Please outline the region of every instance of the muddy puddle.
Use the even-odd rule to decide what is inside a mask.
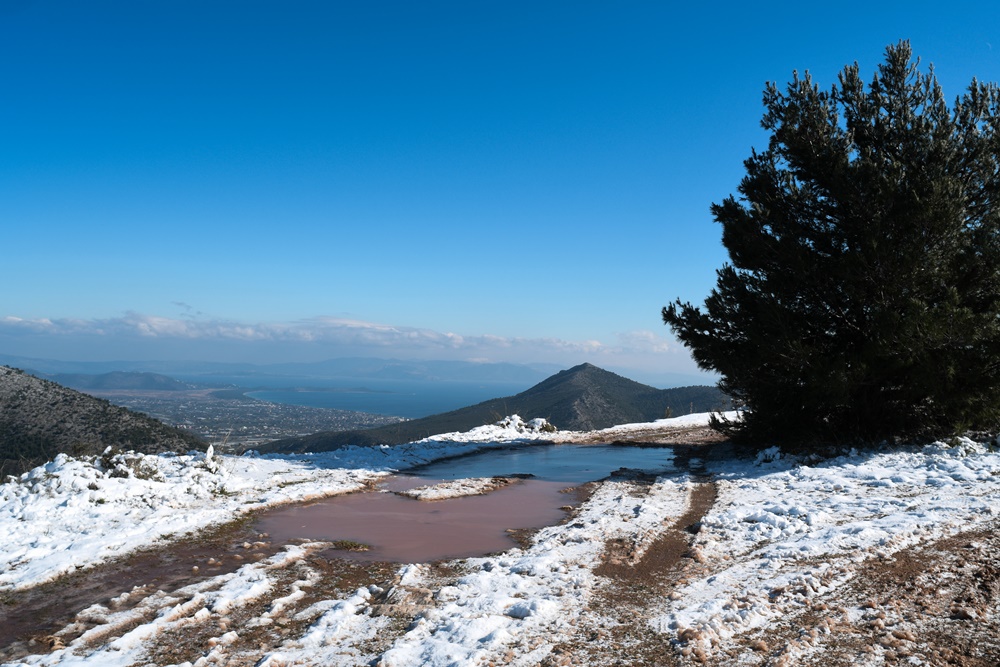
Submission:
[[[425,478],[396,476],[378,491],[334,497],[310,504],[285,507],[266,513],[257,520],[254,529],[268,534],[274,542],[288,542],[304,539],[336,542],[342,547],[325,552],[326,556],[368,561],[425,562],[476,556],[507,550],[517,545],[510,531],[539,528],[557,523],[566,516],[564,508],[575,500],[566,483],[535,480],[520,480],[511,485],[483,495],[428,501],[398,495],[389,490],[403,490],[436,482]],[[365,545],[365,551],[354,551],[359,545]]]
[[[386,479],[377,491],[329,498],[311,504],[283,507],[260,515],[253,529],[266,534],[277,543],[306,540],[337,542],[340,548],[326,553],[330,556],[370,561],[423,562],[478,556],[507,550],[518,545],[511,533],[553,525],[564,519],[566,508],[574,503],[575,496],[568,492],[577,485],[603,478],[623,466],[658,472],[672,470],[673,450],[669,448],[635,448],[610,445],[558,446],[547,445],[493,450],[440,461]],[[488,477],[496,475],[517,475],[525,478],[488,494],[433,501],[416,500],[392,492],[454,479]]]

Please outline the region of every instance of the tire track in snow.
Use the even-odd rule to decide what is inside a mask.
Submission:
[[[630,540],[608,540],[603,561],[594,572],[605,580],[590,604],[585,633],[577,636],[574,642],[557,647],[553,665],[602,664],[625,660],[630,664],[671,665],[679,663],[676,649],[647,624],[654,604],[669,594],[688,567],[699,560],[699,554],[693,547],[693,540],[702,519],[712,508],[717,497],[717,488],[713,479],[705,472],[703,460],[693,455],[706,451],[704,447],[677,447],[674,465],[691,476],[691,484],[685,511],[650,542],[642,545],[642,535],[632,535]]]

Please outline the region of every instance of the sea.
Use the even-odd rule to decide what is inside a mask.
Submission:
[[[504,383],[480,383],[354,379],[346,380],[325,380],[310,378],[288,386],[267,387],[247,392],[247,396],[275,403],[346,410],[402,417],[412,419],[462,408],[495,398],[510,396],[524,391],[531,385]]]

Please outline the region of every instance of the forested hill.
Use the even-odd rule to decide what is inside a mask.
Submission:
[[[697,386],[668,389],[659,389],[633,381],[590,364],[583,364],[560,372],[525,391],[513,396],[494,399],[454,411],[367,430],[339,432],[327,432],[276,441],[262,447],[262,451],[279,452],[326,451],[347,445],[399,444],[446,432],[463,431],[496,421],[509,414],[519,414],[523,419],[544,418],[561,430],[593,430],[625,423],[652,421],[666,416],[729,409],[730,400],[715,387]]]
[[[68,453],[76,455],[99,454],[109,445],[149,453],[203,449],[206,445],[198,437],[149,417],[9,367],[0,366],[0,475],[17,474],[51,459],[59,453]]]

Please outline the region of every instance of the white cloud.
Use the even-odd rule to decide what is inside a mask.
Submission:
[[[29,353],[27,340],[32,340],[31,355],[58,358],[60,349],[71,350],[77,358],[90,348],[94,357],[129,354],[136,358],[158,358],[169,348],[174,356],[253,361],[317,360],[342,356],[391,356],[403,358],[448,359],[474,359],[486,362],[547,363],[572,365],[585,361],[613,367],[642,369],[651,373],[672,372],[697,372],[686,350],[672,340],[650,331],[634,331],[617,334],[612,345],[598,340],[567,340],[559,338],[506,337],[487,333],[471,335],[325,316],[280,323],[249,323],[192,317],[185,313],[176,318],[129,312],[118,318],[97,319],[0,317],[0,333],[9,349],[20,339],[24,352],[8,349],[0,352]]]
[[[647,352],[657,354],[672,352],[679,346],[673,341],[648,330],[641,330],[618,334],[619,345],[623,350],[627,350],[635,352]]]

